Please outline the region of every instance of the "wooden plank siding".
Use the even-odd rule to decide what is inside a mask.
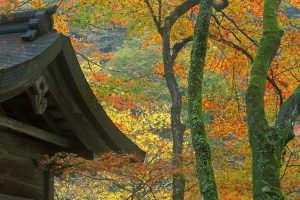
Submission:
[[[53,187],[49,187],[49,185],[53,185],[53,179],[51,174],[47,171],[38,166],[38,162],[37,158],[41,157],[44,153],[50,151],[45,146],[37,141],[30,140],[30,139],[17,134],[11,133],[5,130],[0,130],[0,195],[0,199],[25,198],[38,200],[53,199]],[[1,195],[6,197],[1,198]]]

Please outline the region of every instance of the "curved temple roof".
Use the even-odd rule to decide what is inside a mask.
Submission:
[[[75,136],[85,145],[88,150],[98,153],[112,150],[118,152],[135,153],[144,157],[144,152],[140,149],[121,132],[113,123],[109,118],[93,94],[82,72],[71,44],[69,38],[53,30],[52,14],[56,11],[54,6],[46,9],[13,14],[10,16],[2,16],[0,19],[0,102],[4,102],[21,94],[29,90],[42,77],[45,81],[49,89],[48,91],[56,103],[64,117],[74,131]]]

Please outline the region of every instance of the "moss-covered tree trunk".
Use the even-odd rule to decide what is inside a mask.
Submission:
[[[188,100],[189,114],[190,126],[192,134],[193,147],[195,152],[196,162],[196,167],[198,179],[199,179],[201,195],[203,200],[217,200],[218,196],[214,173],[212,166],[211,159],[211,152],[208,140],[203,117],[202,102],[202,94],[203,78],[208,39],[210,19],[212,10],[213,0],[202,0],[200,5],[201,9],[198,15],[197,19],[194,33],[194,37],[191,55],[191,64],[189,73],[188,86]]]
[[[280,189],[280,163],[282,152],[288,141],[293,138],[293,124],[299,112],[299,86],[293,95],[286,100],[282,106],[281,106],[275,126],[271,127],[269,126],[265,115],[264,106],[264,95],[268,73],[272,60],[278,51],[283,33],[282,29],[279,26],[277,19],[277,13],[280,2],[280,0],[265,0],[263,18],[263,33],[257,53],[252,66],[250,82],[248,87],[246,99],[249,139],[252,151],[253,186],[253,195],[255,200],[278,200],[285,199]]]

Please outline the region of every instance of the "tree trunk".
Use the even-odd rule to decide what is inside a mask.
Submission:
[[[281,106],[276,123],[275,127],[270,127],[266,119],[264,108],[264,95],[269,68],[272,60],[278,51],[283,33],[279,26],[277,19],[277,11],[281,0],[265,0],[263,19],[263,35],[255,58],[251,70],[251,76],[246,97],[248,127],[249,137],[252,153],[253,185],[253,194],[254,200],[281,200],[285,198],[281,191],[280,186],[280,161],[283,149],[286,145],[293,137],[293,133],[292,122],[295,121],[298,114],[299,106],[299,89]]]
[[[189,117],[194,151],[195,151],[197,175],[200,183],[200,189],[203,200],[217,200],[218,196],[214,173],[211,161],[211,152],[205,128],[202,106],[202,96],[203,78],[206,54],[210,20],[212,10],[213,0],[202,0],[200,5],[201,7],[200,13],[198,15],[195,28],[193,45],[191,55],[191,65],[189,73],[189,80],[188,93]]]
[[[185,130],[185,126],[181,122],[182,100],[182,96],[180,92],[179,88],[174,72],[174,63],[178,55],[178,54],[185,45],[192,40],[191,36],[184,38],[180,42],[176,42],[173,46],[171,51],[170,37],[170,33],[173,26],[177,20],[193,7],[199,4],[201,0],[188,0],[184,1],[176,7],[170,13],[170,15],[165,18],[164,23],[162,23],[161,14],[161,1],[158,3],[160,4],[157,17],[155,14],[155,12],[149,0],[144,0],[150,12],[152,18],[159,34],[162,36],[163,58],[164,65],[165,77],[167,84],[168,89],[171,96],[171,124],[173,139],[173,163],[175,167],[180,168],[182,167],[182,157],[183,139],[183,135]],[[175,200],[179,200],[184,199],[184,195],[185,181],[183,173],[178,173],[173,175],[173,193],[172,198]],[[228,0],[224,0],[220,3],[214,4],[215,9],[219,11],[228,6]],[[210,1],[210,8],[212,4]]]
[[[255,120],[251,120],[252,124],[249,123],[249,134],[252,151],[253,179],[253,192],[254,200],[283,200],[284,196],[281,191],[280,184],[280,172],[282,152],[289,141],[294,138],[293,126],[300,112],[300,86],[298,86],[293,94],[282,104],[274,127],[270,127],[266,124],[263,126],[253,122]],[[257,121],[264,119],[258,116]]]
[[[267,139],[263,140],[255,141],[252,147],[253,176],[253,196],[255,200],[280,200],[284,199],[282,194],[280,190],[280,165],[281,155],[282,149],[277,148],[273,142]],[[274,134],[273,133],[270,129],[270,134]]]
[[[174,62],[171,58],[170,37],[170,27],[166,25],[163,30],[162,35],[163,57],[165,76],[166,81],[169,92],[171,96],[171,124],[173,143],[173,159],[172,157],[173,165],[177,168],[182,168],[182,158],[183,140],[183,136],[185,129],[181,121],[182,101],[182,96],[180,93],[179,87],[175,77],[173,68]],[[185,183],[184,175],[180,173],[173,174],[173,182],[172,186],[173,190],[172,199],[175,200],[180,200],[184,199],[184,195]]]

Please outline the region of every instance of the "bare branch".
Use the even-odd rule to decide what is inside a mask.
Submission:
[[[236,44],[231,41],[227,40],[222,37],[220,38],[215,35],[211,35],[213,34],[209,35],[210,38],[218,42],[220,42],[237,50],[243,53],[251,62],[252,63],[254,59],[250,53],[245,49],[242,47]]]
[[[183,15],[189,10],[200,3],[202,1],[200,0],[187,0],[185,1],[174,9],[167,18],[167,19],[169,22],[169,26],[172,27],[173,25],[177,20],[177,19]]]
[[[293,156],[293,155],[294,154],[290,153],[287,163],[286,162],[284,170],[280,178],[281,181],[285,175],[287,170],[289,166],[289,162],[290,163]]]
[[[212,14],[212,16],[217,25],[217,28],[220,29],[220,27],[225,30],[230,32],[239,43],[241,43],[241,41],[236,34],[237,33],[235,33],[231,30],[229,29],[231,28],[223,27],[225,26],[221,25],[221,21],[219,21],[217,17],[215,16],[217,15]]]
[[[300,192],[300,189],[295,189],[297,190],[292,190],[286,193],[285,196],[291,195],[291,194]]]
[[[86,56],[81,53],[77,52],[74,52],[78,55],[84,60],[88,62],[90,70],[93,71],[93,70],[90,65],[91,64],[98,66],[100,69],[104,69],[108,71],[116,72],[121,73],[127,73],[124,71],[120,71],[111,69],[105,68],[98,63],[92,60]]]
[[[239,32],[240,32],[249,40],[256,46],[258,47],[259,46],[257,42],[252,38],[243,30],[238,26],[234,20],[225,13],[222,11],[220,11],[224,17],[228,20],[236,27]]]
[[[162,16],[162,0],[158,0],[158,21],[161,26]]]
[[[281,89],[279,87],[275,81],[273,77],[272,79],[270,76],[267,76],[267,79],[270,84],[271,82],[271,84],[273,87],[275,91],[279,97],[280,103],[280,105],[282,105],[284,100],[283,97]]]
[[[185,46],[187,44],[193,40],[193,36],[189,36],[185,38],[180,41],[175,43],[172,48],[172,53],[171,57],[172,63],[174,63],[179,53]]]
[[[149,0],[144,0],[144,1],[146,4],[150,12],[154,22],[157,28],[158,32],[161,32],[161,27],[160,20],[158,20],[153,9],[153,8],[150,3]]]

